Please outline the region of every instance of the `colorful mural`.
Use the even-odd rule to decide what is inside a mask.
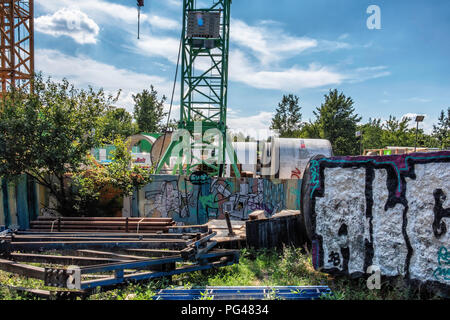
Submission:
[[[152,182],[134,195],[132,202],[132,216],[159,217],[172,217],[177,223],[189,225],[203,224],[212,219],[224,219],[224,212],[229,212],[232,219],[241,220],[247,220],[249,214],[256,210],[265,210],[267,217],[285,209],[300,210],[300,192],[301,180],[274,180],[250,178],[211,178],[201,173],[194,173],[191,177],[164,175],[155,175]]]

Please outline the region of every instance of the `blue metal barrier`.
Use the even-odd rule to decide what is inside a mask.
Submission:
[[[332,295],[331,289],[327,286],[288,286],[280,287],[276,286],[274,287],[212,287],[189,289],[164,289],[159,291],[153,299],[158,300],[311,300],[318,299],[324,295]]]

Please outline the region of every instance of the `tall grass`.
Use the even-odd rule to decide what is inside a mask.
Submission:
[[[242,249],[239,263],[227,267],[173,276],[172,283],[165,279],[145,283],[124,285],[120,288],[104,292],[99,291],[88,298],[94,300],[151,300],[159,289],[178,287],[189,288],[211,286],[303,286],[328,285],[331,289],[334,295],[323,298],[342,300],[378,300],[385,299],[389,300],[406,299],[435,299],[432,295],[422,295],[407,288],[401,279],[384,281],[380,290],[368,290],[365,279],[353,280],[346,277],[336,278],[317,271],[312,267],[311,256],[305,253],[300,248],[286,247],[279,251],[271,250],[260,250]],[[26,278],[0,271],[0,284],[4,284],[27,287],[44,288],[42,281],[26,279]],[[0,300],[33,299],[28,295],[22,294],[0,287]]]

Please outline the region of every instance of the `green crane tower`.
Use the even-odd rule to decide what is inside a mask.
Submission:
[[[222,176],[227,153],[236,177],[241,177],[237,165],[237,157],[227,132],[227,104],[230,14],[231,0],[214,0],[210,8],[196,8],[194,0],[183,0],[183,25],[180,48],[181,52],[181,86],[180,119],[176,133],[172,135],[171,142],[160,161],[155,172],[159,173],[165,164],[169,164],[171,156],[177,158],[172,174],[190,174],[199,166],[211,176]]]

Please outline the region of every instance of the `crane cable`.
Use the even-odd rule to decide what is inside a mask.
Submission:
[[[170,119],[172,110],[175,91],[176,87],[176,83],[178,76],[178,72],[181,53],[183,38],[181,35],[180,40],[179,48],[178,52],[177,63],[174,81],[172,91],[170,105],[165,131],[162,145],[160,149],[160,154],[159,154],[157,167],[159,167],[161,160],[162,153],[165,143],[169,126],[170,122]]]

